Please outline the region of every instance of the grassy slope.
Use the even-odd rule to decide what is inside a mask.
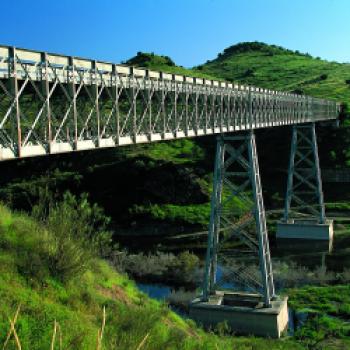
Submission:
[[[175,64],[168,56],[164,56],[156,55],[152,53],[144,53],[140,52],[136,55],[125,62],[125,64],[149,69],[158,71],[162,71],[168,73],[177,74],[196,77],[210,79],[222,80],[216,76],[209,74],[203,72],[185,68],[180,66],[175,65]]]
[[[301,90],[306,94],[317,97],[330,98],[350,103],[350,85],[345,82],[350,79],[350,64],[326,61],[311,56],[272,45],[253,42],[251,43],[241,43],[227,48],[214,59],[191,69],[177,66],[169,57],[146,53],[140,53],[126,61],[126,64],[167,72],[214,79],[222,79],[262,87],[287,91]]]
[[[293,308],[299,315],[308,314],[303,326],[296,331],[295,337],[311,348],[322,349],[350,349],[350,326],[349,322],[350,316],[350,285],[338,285],[336,286],[314,287],[307,287],[296,289],[288,290],[289,302],[289,307]]]
[[[288,91],[301,90],[308,95],[320,97],[337,99],[339,101],[350,102],[350,85],[346,84],[346,80],[350,79],[350,64],[345,64],[334,62],[330,62],[281,48],[261,43],[242,43],[228,48],[215,59],[197,67],[201,72],[233,81],[255,85],[255,86]],[[324,73],[328,76],[321,77]]]
[[[245,337],[235,338],[223,336],[219,337],[211,333],[205,333],[190,321],[185,321],[171,311],[164,305],[150,299],[137,290],[133,282],[116,272],[104,261],[96,258],[88,271],[78,278],[64,284],[48,273],[48,265],[45,259],[45,239],[53,235],[27,215],[11,212],[0,204],[0,345],[4,343],[9,326],[9,317],[13,317],[18,306],[21,305],[16,328],[23,349],[49,349],[55,319],[59,324],[62,331],[63,349],[83,350],[96,349],[96,336],[101,323],[103,306],[105,306],[107,315],[103,341],[103,349],[120,349],[124,350],[135,349],[145,336],[150,334],[142,349],[156,350],[173,349],[256,349],[303,349],[300,345],[292,340],[277,341]],[[7,349],[16,349],[13,336]]]

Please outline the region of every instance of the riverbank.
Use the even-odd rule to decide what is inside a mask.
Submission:
[[[55,213],[60,219],[55,227],[63,229],[59,222],[64,223],[66,238],[63,242],[65,246],[65,253],[77,258],[76,252],[87,254],[82,270],[76,271],[77,266],[69,265],[76,273],[68,278],[68,261],[64,260],[56,240],[58,232],[22,213],[14,213],[0,204],[0,344],[6,343],[6,335],[13,323],[16,334],[12,330],[8,344],[9,348],[16,348],[19,341],[23,349],[39,350],[49,348],[56,331],[56,346],[62,340],[62,348],[78,350],[96,349],[96,343],[102,341],[102,349],[135,349],[142,344],[142,349],[154,350],[173,349],[253,349],[279,349],[281,343],[273,340],[245,337],[218,336],[212,332],[206,333],[189,320],[185,320],[174,313],[164,304],[151,299],[136,288],[135,283],[112,268],[108,263],[84,250],[80,242],[69,236],[69,232],[76,226],[76,222],[67,222],[67,212]],[[303,349],[294,340],[284,340],[285,349]]]

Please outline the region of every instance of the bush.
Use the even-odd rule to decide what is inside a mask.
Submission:
[[[85,272],[89,267],[96,253],[102,256],[108,256],[111,251],[111,233],[106,228],[109,222],[109,218],[104,215],[102,209],[95,204],[91,206],[85,194],[78,198],[68,192],[64,196],[63,201],[56,204],[49,204],[48,210],[44,205],[45,199],[39,202],[39,204],[33,208],[33,212],[37,218],[40,218],[44,226],[50,234],[48,234],[45,242],[48,253],[48,264],[51,274],[62,281],[66,281]]]
[[[248,69],[244,72],[243,77],[252,77],[256,74],[255,73],[253,69],[250,68]]]
[[[184,283],[197,284],[202,277],[202,273],[200,270],[200,260],[196,255],[187,251],[183,252],[176,256],[172,253],[157,252],[154,254],[146,254],[142,253],[134,254],[129,254],[125,251],[121,252],[116,252],[112,258],[112,263],[119,271],[128,273],[138,280],[161,282],[165,282],[169,281],[179,283]]]

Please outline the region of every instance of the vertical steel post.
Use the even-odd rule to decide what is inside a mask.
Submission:
[[[48,75],[48,61],[47,54],[42,52],[41,56],[42,64],[41,63],[42,71],[42,91],[43,95],[45,98],[45,103],[47,122],[47,140],[45,140],[47,144],[48,153],[51,153],[52,139],[52,132],[51,117],[50,96],[50,89]]]
[[[130,66],[129,84],[130,82],[129,86],[132,85],[131,88],[132,112],[133,110],[132,119],[132,123],[131,138],[135,144],[137,141],[137,97],[135,91],[135,83],[134,68]]]
[[[145,83],[146,87],[147,105],[148,109],[147,124],[147,136],[149,141],[152,141],[152,103],[151,94],[152,80],[150,79],[149,70],[146,70],[146,78]]]
[[[217,226],[218,222],[219,208],[217,207],[218,201],[219,192],[221,192],[221,179],[222,165],[224,152],[224,143],[222,138],[218,136],[217,140],[213,184],[213,189],[211,199],[211,209],[208,236],[205,270],[204,282],[203,287],[203,300],[208,300],[209,295],[213,288],[215,282],[216,270],[216,263],[214,264],[215,255],[217,252],[217,244],[218,228]]]
[[[73,109],[73,117],[74,137],[74,142],[73,140],[74,149],[77,150],[78,148],[78,117],[76,92],[75,79],[75,71],[74,58],[70,56],[69,61],[69,70],[70,68],[69,75],[69,81],[70,93],[72,101]],[[67,131],[69,133],[69,137],[70,139],[70,132],[69,127]]]
[[[94,99],[95,108],[95,112],[97,128],[97,135],[96,146],[100,148],[101,134],[100,116],[99,97],[99,93],[98,76],[99,72],[98,71],[97,62],[93,60],[92,65],[93,70],[92,70],[94,78],[93,78],[91,83],[92,85],[92,91]],[[101,90],[102,88],[102,78],[101,80]]]
[[[324,224],[326,220],[324,198],[322,186],[321,171],[320,169],[319,158],[317,140],[315,128],[315,123],[312,123],[311,126],[312,141],[313,151],[315,166],[316,177],[317,187],[317,192],[318,202],[320,213],[319,217],[320,223]]]
[[[285,202],[284,215],[283,222],[287,222],[289,218],[289,213],[291,204],[293,189],[293,181],[294,167],[295,155],[297,143],[297,131],[296,126],[293,126],[292,131],[292,138],[290,156],[288,172],[287,188]]]
[[[10,51],[10,56],[11,60],[10,67],[10,83],[12,96],[14,97],[15,107],[16,122],[11,123],[16,124],[17,130],[17,146],[15,150],[17,154],[16,155],[17,157],[21,157],[22,136],[21,127],[21,116],[19,100],[18,82],[17,73],[17,61],[16,48],[11,46]]]
[[[178,92],[176,79],[175,74],[172,75],[172,79],[174,94],[173,104],[174,112],[174,119],[173,126],[174,124],[174,129],[173,133],[174,137],[177,137],[178,131],[178,119],[177,102]]]
[[[253,121],[252,98],[252,87],[249,86],[248,95],[248,113],[250,129],[254,128],[253,127]]]
[[[248,151],[250,166],[250,176],[253,190],[253,194],[255,206],[255,216],[256,228],[259,246],[259,264],[261,271],[262,280],[263,284],[264,302],[265,307],[271,307],[271,298],[274,297],[274,287],[272,270],[268,238],[267,233],[266,218],[264,206],[262,190],[257,153],[256,149],[255,136],[253,131],[250,131],[248,138]]]
[[[118,86],[119,82],[118,81],[118,77],[117,66],[113,63],[112,70],[112,78],[111,76],[112,82],[112,98],[114,109],[115,116],[114,116],[116,135],[115,140],[115,144],[119,146],[120,140],[120,125],[119,104],[119,91]]]
[[[166,129],[166,117],[165,98],[166,98],[165,91],[165,83],[163,77],[163,73],[161,72],[159,72],[159,81],[161,84],[161,90],[160,94],[161,96],[161,116],[162,130],[161,135],[162,133],[162,138],[165,139]]]
[[[188,87],[186,82],[186,78],[184,75],[183,80],[183,90],[185,93],[185,135],[188,136],[189,128],[189,106],[188,101],[189,103],[189,98]]]

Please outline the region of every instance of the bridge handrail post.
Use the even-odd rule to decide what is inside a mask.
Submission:
[[[17,157],[21,157],[22,151],[21,153],[22,140],[21,121],[21,117],[19,99],[18,79],[17,72],[17,60],[16,47],[12,46],[9,50],[10,59],[9,66],[10,84],[10,88],[12,95],[14,99],[15,107],[15,121],[10,120],[14,126],[16,123],[17,133],[17,147],[15,147],[15,152]]]
[[[50,88],[48,74],[49,65],[48,64],[48,56],[46,52],[42,52],[44,53],[41,53],[41,62],[42,60],[41,66],[42,72],[41,70],[42,78],[42,90],[43,94],[45,97],[45,101],[47,125],[47,140],[45,140],[47,145],[47,149],[48,153],[52,153],[52,132],[51,117],[50,96]]]
[[[69,59],[68,76],[69,89],[71,97],[73,109],[72,107],[74,134],[73,146],[75,150],[78,150],[78,128],[77,107],[77,101],[75,81],[75,68],[74,57],[70,55]],[[68,132],[69,138],[68,142],[72,142],[70,140],[70,133],[69,126],[67,130]]]
[[[112,98],[114,110],[115,115],[114,116],[115,127],[116,131],[115,140],[116,145],[120,145],[120,124],[119,103],[119,91],[118,87],[119,83],[119,77],[116,64],[113,64],[112,67],[111,81],[112,91]]]
[[[95,109],[96,120],[97,132],[97,138],[96,143],[97,147],[100,147],[101,143],[101,133],[100,116],[99,91],[99,87],[97,82],[98,80],[98,76],[99,72],[98,71],[97,63],[94,59],[94,61],[92,61],[92,69],[93,79],[91,79],[92,89],[94,99]]]

